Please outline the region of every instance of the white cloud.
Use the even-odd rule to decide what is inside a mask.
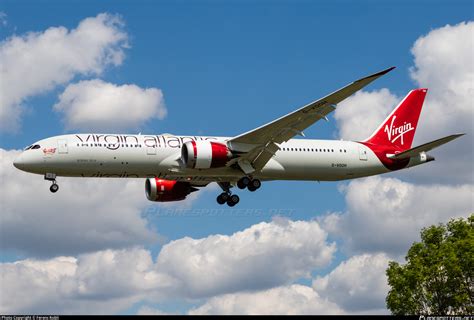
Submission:
[[[428,86],[431,90],[429,97],[430,102],[441,104],[434,108],[430,115],[425,115],[429,122],[443,121],[439,125],[453,121],[453,116],[461,120],[460,114],[472,114],[472,96],[474,88],[474,21],[460,23],[453,26],[449,25],[433,30],[426,35],[418,38],[411,49],[414,59],[415,66],[410,70],[411,77],[421,86]]]
[[[150,288],[155,288],[159,282],[167,280],[153,271],[153,263],[149,252],[142,249],[136,248],[116,251],[108,250],[79,256],[78,258],[68,257],[60,257],[48,260],[33,260],[29,259],[16,262],[0,264],[0,273],[2,281],[2,295],[0,301],[0,313],[7,314],[51,313],[56,314],[117,313],[143,298]]]
[[[173,278],[160,270],[158,265],[153,262],[150,252],[141,248],[131,248],[119,250],[106,250],[74,257],[59,257],[47,260],[34,260],[30,259],[9,263],[0,263],[0,274],[2,281],[2,295],[0,301],[0,312],[6,314],[45,313],[78,314],[95,313],[116,313],[126,310],[136,303],[169,298],[169,291],[176,283]],[[189,314],[340,314],[348,312],[353,313],[381,313],[380,302],[384,299],[387,288],[383,275],[387,262],[386,256],[380,254],[372,256],[365,255],[352,258],[342,263],[330,274],[313,282],[314,288],[297,284],[287,285],[250,292],[246,290],[239,292],[219,295],[211,298],[202,305],[191,310]],[[144,306],[139,309],[138,314],[168,314],[160,310]]]
[[[339,128],[339,137],[345,140],[362,141],[369,137],[378,127],[400,100],[387,89],[381,89],[370,92],[360,91],[340,103],[335,111],[336,126]]]
[[[61,283],[61,290],[69,297],[103,300],[131,296],[135,294],[144,294],[161,286],[165,286],[170,279],[165,275],[158,273],[155,269],[153,261],[150,252],[146,250],[135,248],[137,249],[108,250],[87,254],[80,256],[77,268],[73,278],[67,279]]]
[[[395,256],[405,254],[412,242],[419,240],[419,233],[422,228],[430,225],[448,221],[454,217],[465,217],[474,210],[473,196],[474,186],[468,185],[447,186],[443,185],[418,185],[391,178],[371,177],[350,182],[344,189],[347,211],[341,214],[334,213],[324,218],[323,228],[331,233],[338,235],[344,240],[344,245],[352,252],[386,252]]]
[[[274,315],[281,314],[285,315],[324,314],[340,314],[345,313],[337,305],[318,295],[311,287],[294,284],[294,285],[279,287],[263,291],[253,292],[246,292],[224,295],[211,298],[208,302],[198,308],[192,309],[189,313],[194,315],[201,314],[223,314],[227,315],[232,314],[259,315]]]
[[[293,221],[280,219],[269,223],[263,222],[230,236],[222,235],[212,235],[202,239],[194,239],[186,237],[169,243],[163,247],[157,261],[157,267],[160,271],[174,278],[177,282],[175,290],[181,295],[192,297],[202,297],[244,290],[257,290],[285,284],[300,277],[309,277],[312,270],[327,265],[331,261],[335,248],[335,244],[327,244],[327,233],[322,230],[317,222]]]
[[[443,165],[436,163],[431,168],[427,167],[422,168],[416,172],[417,176],[426,180],[436,178],[445,181],[474,182],[474,165],[472,161],[474,157],[474,106],[474,22],[470,21],[452,26],[448,25],[430,32],[416,41],[411,50],[414,57],[415,66],[410,71],[411,76],[419,86],[429,88],[424,108],[415,138],[415,142],[419,144],[455,133],[467,133],[464,137],[437,150],[432,152]],[[441,170],[442,176],[437,175]]]
[[[77,267],[77,259],[70,257],[59,257],[48,261],[42,261],[26,260],[13,263],[6,263],[0,264],[0,273],[2,286],[0,304],[0,313],[5,314],[23,314],[37,311],[30,308],[36,304],[44,305],[50,305],[51,311],[58,307],[51,298],[52,296],[57,297],[56,286],[62,278],[73,275]]]
[[[339,265],[326,276],[316,278],[313,282],[313,288],[322,296],[338,304],[338,306],[351,313],[355,312],[368,314],[381,313],[387,313],[385,305],[385,298],[389,289],[385,272],[388,266],[389,258],[383,253],[373,255],[367,254],[352,257]]]
[[[42,32],[30,32],[23,35],[16,35],[3,40],[0,44],[0,76],[1,80],[0,111],[0,127],[4,131],[13,131],[18,129],[21,116],[25,109],[25,100],[31,96],[47,92],[57,86],[68,82],[78,75],[100,75],[106,67],[112,65],[120,65],[124,58],[124,50],[127,46],[127,35],[123,30],[123,23],[118,16],[103,13],[94,17],[90,17],[81,21],[76,29],[69,30],[64,27],[52,27]]]
[[[385,307],[385,297],[388,291],[388,286],[385,274],[389,259],[384,253],[374,254],[375,255],[366,254],[355,256],[341,263],[326,276],[316,278],[313,282],[313,288],[298,284],[276,287],[271,289],[252,292],[240,292],[213,297],[200,306],[191,310],[189,314],[333,314],[384,314],[388,313]]]
[[[316,222],[290,221],[280,219],[269,223],[260,223],[230,236],[214,235],[201,239],[182,238],[164,245],[155,264],[149,251],[139,248],[130,248],[118,250],[107,250],[70,257],[62,257],[46,260],[27,260],[0,264],[0,273],[2,280],[2,291],[11,293],[0,300],[0,313],[56,313],[117,312],[131,306],[134,302],[178,298],[200,298],[239,291],[260,290],[289,283],[303,276],[310,276],[310,272],[316,268],[325,266],[331,261],[335,246],[326,242],[326,234]],[[317,302],[322,305],[307,306],[308,311],[320,312],[327,306],[335,307],[335,305],[319,298],[310,287],[302,291],[296,287],[290,287],[290,292],[276,293],[275,298],[283,299],[294,291],[294,301],[300,296],[311,302]],[[288,312],[297,312],[294,305]],[[24,292],[34,291],[30,296]],[[269,291],[270,296],[275,294]]]
[[[135,85],[116,85],[96,79],[68,85],[65,90],[59,97],[58,103],[54,105],[53,109],[63,114],[66,128],[71,129],[94,130],[107,131],[129,129],[135,129],[144,123],[154,118],[164,119],[167,111],[165,107],[161,90],[154,88],[143,89]]]
[[[2,213],[0,217],[0,246],[3,250],[8,249],[22,252],[35,256],[46,256],[67,255],[99,250],[107,248],[119,248],[158,241],[158,235],[148,227],[147,222],[141,215],[142,210],[151,203],[144,197],[144,179],[93,179],[59,178],[60,190],[56,195],[49,192],[49,183],[41,176],[22,172],[12,166],[14,159],[19,155],[19,151],[0,149],[0,204]]]

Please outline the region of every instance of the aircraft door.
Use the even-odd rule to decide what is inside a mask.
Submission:
[[[361,146],[359,146],[359,159],[362,161],[367,161],[367,151],[365,147]]]
[[[68,149],[67,140],[61,139],[59,140],[58,141],[58,153],[61,154],[66,154],[68,153]]]

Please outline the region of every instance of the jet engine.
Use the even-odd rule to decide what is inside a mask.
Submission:
[[[182,145],[181,159],[187,168],[204,169],[220,167],[223,167],[232,156],[231,152],[225,144],[208,141],[188,141]]]
[[[157,178],[147,178],[145,184],[146,196],[148,200],[153,201],[160,202],[164,202],[184,200],[188,194],[199,189],[192,187],[190,183],[188,182],[161,179]]]

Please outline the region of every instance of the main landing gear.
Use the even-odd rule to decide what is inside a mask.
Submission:
[[[232,207],[236,205],[239,201],[240,199],[238,195],[232,194],[230,192],[224,192],[220,194],[217,198],[217,202],[222,205],[222,204],[227,203],[228,206]]]
[[[218,203],[222,205],[222,204],[227,203],[228,206],[232,207],[236,205],[239,201],[240,199],[238,195],[233,194],[230,190],[231,186],[229,182],[220,182],[219,185],[222,188],[224,192],[221,193],[216,199]]]
[[[220,182],[219,185],[223,191],[216,199],[219,204],[223,204],[227,203],[228,206],[232,207],[236,205],[240,200],[238,195],[233,194],[230,190],[231,186],[229,182]],[[255,191],[261,187],[261,181],[258,179],[252,179],[246,176],[237,181],[237,186],[239,189],[243,189],[247,188],[251,192]]]
[[[52,182],[52,185],[50,186],[50,190],[52,193],[56,193],[59,189],[59,186],[56,181],[56,174],[52,173],[47,173],[44,175],[44,179]]]
[[[261,181],[258,179],[252,179],[249,177],[246,176],[242,178],[237,182],[237,185],[239,189],[243,189],[247,188],[248,190],[252,192],[255,191],[261,187]]]

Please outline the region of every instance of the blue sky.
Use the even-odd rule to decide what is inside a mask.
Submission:
[[[160,88],[163,93],[168,114],[163,120],[151,119],[128,133],[137,133],[233,136],[273,120],[358,78],[394,65],[398,68],[370,85],[367,92],[387,87],[393,96],[402,97],[411,89],[419,85],[410,75],[409,69],[414,66],[414,57],[410,50],[418,38],[446,25],[454,25],[473,19],[473,1],[172,1],[2,1],[0,9],[5,15],[5,22],[0,29],[0,37],[5,44],[14,35],[19,36],[31,32],[42,32],[51,27],[63,26],[71,31],[84,19],[105,12],[119,15],[124,23],[123,29],[128,36],[128,48],[124,49],[125,58],[119,66],[107,66],[100,79],[117,85],[134,84],[142,88]],[[162,236],[162,240],[144,245],[156,258],[164,242],[185,237],[203,238],[213,234],[230,235],[264,221],[271,222],[276,212],[293,220],[313,221],[330,213],[341,213],[349,210],[345,193],[340,190],[349,183],[285,182],[268,182],[256,193],[239,191],[241,200],[236,210],[220,207],[214,200],[220,191],[216,188],[205,191],[185,209],[184,214],[165,215],[166,209],[159,207],[162,215],[144,210],[142,217]],[[51,109],[68,84],[96,77],[77,73],[72,80],[23,100],[28,111],[22,115],[20,128],[15,132],[0,132],[0,147],[5,150],[18,149],[44,137],[85,130],[66,130],[61,114]],[[119,312],[132,314],[145,304],[168,310],[185,312],[190,301],[177,299],[155,304],[141,301],[125,307]],[[336,139],[340,136],[332,115],[329,123],[319,122],[305,132],[307,138]],[[338,249],[330,263],[326,267],[310,271],[313,276],[325,274],[355,253],[341,245],[345,241],[330,233],[329,238],[337,241]],[[4,263],[29,258],[30,254],[9,248],[0,257]],[[424,177],[405,176],[406,180],[420,181],[420,185],[430,185]],[[309,279],[294,282],[312,285]],[[449,181],[450,186],[467,182]],[[67,183],[61,183],[61,189],[69,188]],[[206,212],[221,209],[217,215]],[[353,122],[355,130],[361,125]],[[42,180],[38,175],[30,178]]]

